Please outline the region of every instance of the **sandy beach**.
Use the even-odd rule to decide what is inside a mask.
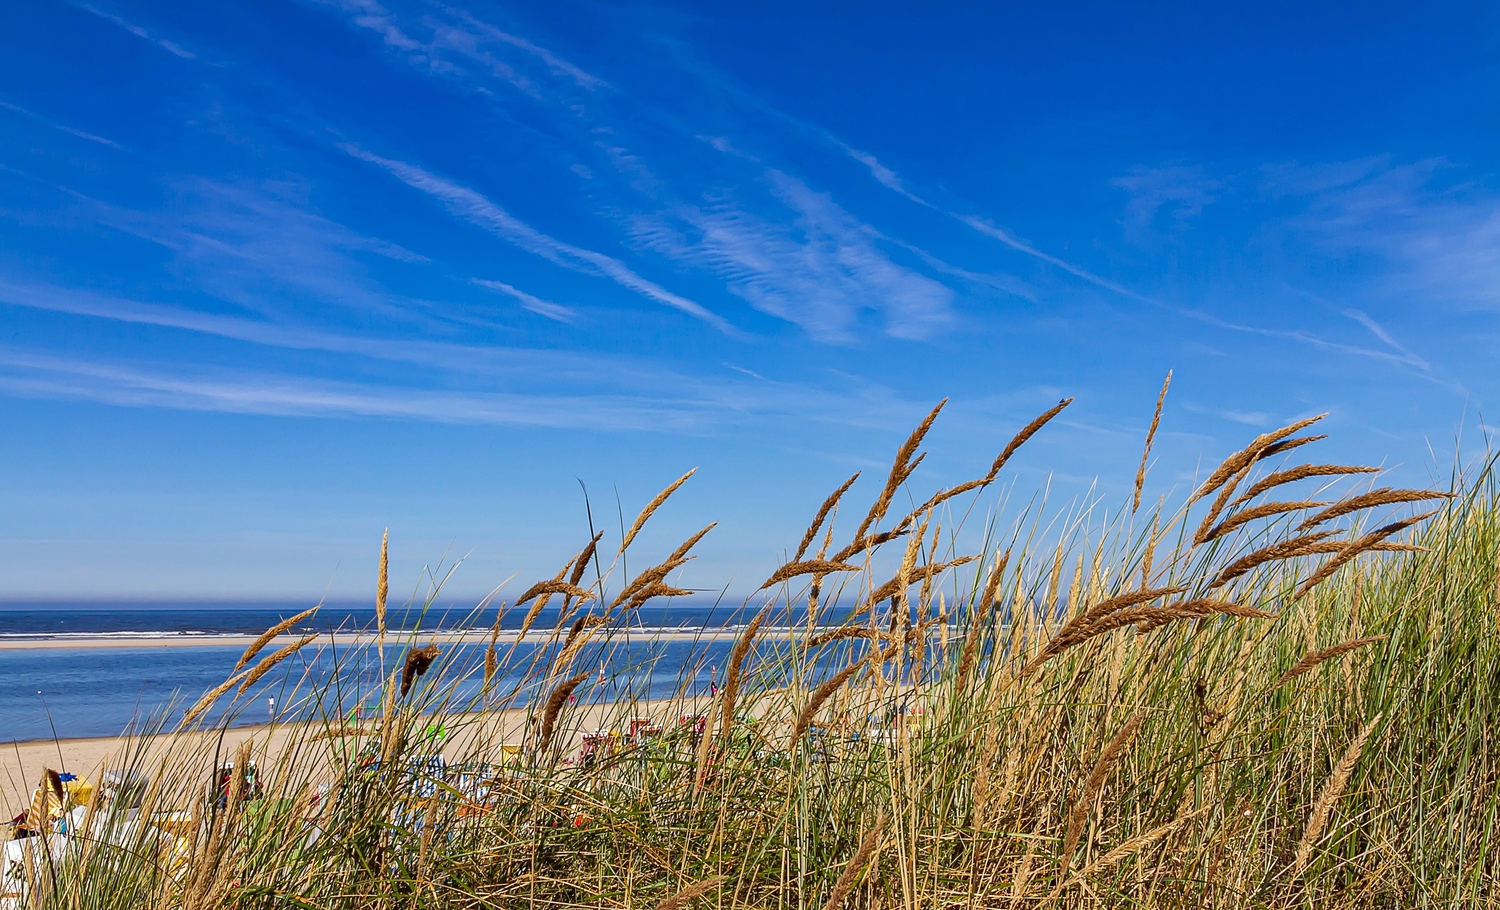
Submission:
[[[0,747],[0,820],[8,820],[27,806],[45,769],[75,773],[97,784],[103,772],[115,765],[130,742],[123,736],[55,740],[37,740],[11,743]],[[164,733],[150,738],[145,747],[152,756],[167,746],[178,752],[189,752],[219,740],[218,752],[231,757],[244,743],[251,743],[255,754],[278,755],[287,744],[322,732],[320,724],[310,731],[307,723],[293,722],[205,730],[183,735]],[[567,728],[571,731],[570,744],[575,746],[581,731],[603,728],[618,720],[626,711],[651,718],[664,726],[675,721],[679,712],[705,710],[709,702],[706,698],[697,703],[674,700],[645,701],[630,705],[608,702],[579,705],[568,710]],[[527,711],[520,708],[447,718],[447,723],[458,729],[444,745],[445,754],[461,755],[471,737],[483,734],[490,743],[520,743],[524,735]]]

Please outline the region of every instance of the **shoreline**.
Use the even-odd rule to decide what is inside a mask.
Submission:
[[[257,640],[257,635],[236,633],[221,634],[143,633],[136,637],[122,637],[118,634],[82,635],[76,638],[44,637],[17,637],[0,639],[0,651],[31,650],[87,650],[136,648],[141,649],[187,647],[231,647],[246,648]],[[487,644],[490,639],[490,630],[388,634],[385,642],[388,647],[420,642],[426,644]],[[670,642],[715,642],[732,641],[742,633],[742,626],[694,630],[648,629],[638,632],[644,640]],[[375,643],[375,636],[362,632],[322,633],[310,646],[327,645],[346,646]],[[498,645],[508,648],[512,643],[543,644],[554,638],[555,630],[531,631],[519,639],[514,632],[501,634]],[[781,627],[760,630],[756,638],[785,640],[806,629]],[[297,640],[302,636],[288,632],[268,642],[265,647],[268,652]],[[623,629],[615,634],[628,634]]]

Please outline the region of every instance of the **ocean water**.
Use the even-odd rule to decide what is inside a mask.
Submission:
[[[227,603],[184,604],[11,602],[0,604],[0,639],[22,646],[0,650],[0,742],[115,735],[164,723],[169,726],[204,692],[226,679],[243,651],[243,644],[215,643],[215,636],[255,634],[306,608],[305,604]],[[654,641],[657,630],[717,630],[734,627],[745,618],[731,609],[707,604],[673,603],[632,614],[627,635],[615,634],[609,647],[586,653],[578,665],[599,671],[588,683],[589,698],[664,697],[680,690],[707,693],[732,645],[726,641]],[[217,721],[228,708],[231,726],[266,722],[273,709],[282,718],[371,710],[380,681],[381,655],[370,647],[306,649],[281,664],[230,710],[225,697],[210,718]],[[402,631],[484,629],[495,623],[497,612],[453,605],[425,610],[392,609],[388,617],[389,641]],[[458,703],[478,696],[484,645],[450,645],[423,682],[452,692]],[[299,628],[298,632],[357,631],[374,627],[374,607],[360,604],[328,604]],[[521,679],[540,645],[519,646],[494,691],[507,692]],[[23,647],[29,640],[59,642],[100,636],[121,641],[120,647]],[[192,638],[195,644],[170,647],[132,647],[125,643],[164,636]],[[501,617],[501,630],[517,630],[525,615],[514,610]],[[405,647],[387,643],[385,667],[401,661]],[[556,607],[546,609],[533,628],[546,629],[556,622]],[[310,701],[308,692],[324,689],[321,701]],[[337,686],[326,685],[337,673]]]

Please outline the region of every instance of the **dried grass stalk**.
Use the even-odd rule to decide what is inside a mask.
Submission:
[[[593,593],[561,580],[561,572],[558,577],[550,580],[538,582],[526,590],[516,601],[514,606],[518,606],[540,596],[556,594],[563,594],[583,602],[593,599]]]
[[[1090,775],[1075,798],[1069,817],[1059,864],[1058,887],[1060,889],[1069,869],[1081,834],[1096,799],[1116,761],[1134,737],[1145,718],[1145,711],[1137,711],[1104,747]]]
[[[600,531],[593,536],[591,540],[580,553],[575,556],[572,565],[572,571],[568,581],[570,585],[578,586],[588,566],[593,559],[597,551],[597,546],[602,537],[604,532]]]
[[[607,617],[593,616],[582,616],[576,620],[550,669],[550,674],[555,675],[564,672],[571,666],[572,662],[592,638],[593,630],[608,621]]]
[[[705,536],[717,526],[717,522],[713,522],[708,525],[688,538],[668,557],[668,561],[684,561],[689,551]]]
[[[1062,400],[1056,405],[1035,418],[1018,432],[992,464],[987,476],[988,480],[992,481],[1016,451],[1074,400],[1070,397]]]
[[[843,496],[852,486],[860,476],[860,472],[856,472],[830,495],[821,505],[813,521],[806,531],[792,559],[793,564],[802,559],[821,526]]]
[[[1344,565],[1372,547],[1381,543],[1388,537],[1429,517],[1436,512],[1429,512],[1389,524],[1352,541],[1326,562],[1311,576],[1302,583],[1293,595],[1294,599],[1302,597]]]
[[[950,562],[929,564],[925,566],[903,566],[903,570],[876,589],[866,598],[864,609],[894,596],[900,595],[912,584],[922,581],[949,569],[964,565],[977,559],[977,555],[966,555]],[[920,541],[919,537],[912,537],[913,541]]]
[[[651,599],[659,597],[687,596],[693,594],[691,590],[679,588],[664,584],[659,583],[646,586],[638,591],[625,606],[626,611],[636,609]]]
[[[887,512],[896,491],[908,479],[920,460],[912,461],[913,456],[941,410],[947,402],[946,398],[939,402],[912,433],[898,451],[884,487],[852,538],[858,542],[865,537],[868,531],[882,520]],[[843,561],[842,557],[835,557],[835,561]]]
[[[184,715],[179,724],[179,729],[186,729],[200,716],[206,711],[223,695],[241,681],[246,674],[240,673],[233,675],[218,686],[205,693]]]
[[[1171,821],[1127,840],[1073,876],[1069,883],[1087,879],[1092,875],[1109,868],[1152,844],[1181,827],[1206,814],[1219,808],[1217,805],[1204,806],[1193,812],[1182,815]]]
[[[585,616],[579,616],[571,626],[563,644],[563,652],[571,647],[580,634],[585,628],[589,617]]]
[[[1072,397],[1063,400],[1057,405],[1035,418],[1018,432],[995,460],[984,477],[966,482],[949,489],[940,491],[911,513],[912,515],[923,513],[952,498],[975,489],[986,487],[996,479],[1000,471],[1014,453],[1039,430],[1073,401]]]
[[[1204,612],[1168,607],[1138,607],[1121,610],[1098,617],[1089,622],[1075,626],[1065,634],[1056,635],[1021,671],[1021,677],[1029,676],[1048,661],[1070,649],[1109,632],[1128,625],[1145,624],[1154,629],[1176,620],[1202,618]]]
[[[1430,548],[1418,545],[1402,543],[1394,543],[1386,541],[1373,544],[1365,548],[1362,552],[1402,552],[1417,553],[1430,552]],[[1335,554],[1342,551],[1347,544],[1339,542],[1326,542],[1307,546],[1299,555],[1320,555]]]
[[[1320,441],[1329,437],[1325,434],[1297,437],[1283,440],[1264,449],[1260,454],[1261,460],[1284,454],[1304,445]]]
[[[524,618],[516,637],[516,645],[521,642],[549,601],[552,594],[546,591],[537,592],[538,588],[545,585],[563,585],[563,577],[568,571],[569,565],[573,566],[577,575],[576,561],[564,566],[550,581],[535,584],[526,592],[530,597],[524,596],[516,601],[514,606],[519,606],[527,600],[533,600],[532,604]],[[565,594],[565,606],[571,599]]]
[[[1056,610],[1060,589],[1060,580],[1065,559],[1065,541],[1060,540],[1052,562],[1052,568],[1050,573],[1046,598],[1044,605],[1048,616],[1056,615]]]
[[[248,664],[266,645],[279,636],[316,613],[319,608],[316,606],[297,614],[271,627],[259,637],[248,647],[231,672],[236,672]]]
[[[1313,477],[1330,476],[1342,476],[1363,473],[1378,473],[1380,468],[1365,466],[1324,465],[1302,465],[1291,469],[1272,473],[1253,484],[1247,491],[1230,504],[1230,508],[1235,508],[1276,487]]]
[[[434,661],[441,654],[441,649],[436,645],[429,645],[423,648],[412,649],[407,653],[402,670],[399,691],[400,696],[404,697],[408,694],[413,683],[425,673]]]
[[[1213,526],[1228,504],[1231,498],[1241,482],[1250,474],[1254,466],[1254,460],[1237,472],[1223,484],[1210,507],[1201,520],[1194,534],[1193,542],[1195,546],[1202,542],[1209,529]]]
[[[483,691],[488,694],[493,679],[498,669],[497,641],[499,632],[498,623],[492,631],[491,639],[485,653]]]
[[[1133,499],[1132,514],[1139,510],[1150,452],[1153,444],[1155,434],[1158,429],[1165,398],[1169,388],[1173,372],[1169,370],[1161,389],[1150,426],[1144,444],[1142,458],[1136,475]]]
[[[717,889],[721,884],[727,880],[727,876],[719,875],[694,883],[683,888],[676,893],[666,898],[656,905],[656,910],[680,910],[693,900]]]
[[[1367,645],[1386,640],[1387,636],[1372,636],[1350,640],[1325,649],[1309,652],[1290,668],[1271,688],[1277,688],[1315,668],[1322,663]]]
[[[1268,457],[1270,448],[1294,433],[1322,419],[1327,414],[1323,414],[1297,422],[1288,426],[1256,437],[1249,445],[1228,457],[1210,476],[1190,498],[1189,502],[1195,502],[1216,491],[1231,478],[1252,464],[1260,457]]]
[[[644,525],[659,507],[683,484],[697,471],[695,467],[683,475],[663,490],[640,512],[622,540],[620,548],[622,552],[628,548]]]
[[[902,536],[907,532],[905,527],[857,538],[830,558],[834,562],[844,562],[855,556]]]
[[[669,559],[642,572],[623,588],[610,604],[610,610],[627,602],[637,594],[642,589],[661,582],[673,571],[686,563],[690,558],[683,558]]]
[[[1297,557],[1308,553],[1310,547],[1318,546],[1336,531],[1326,531],[1286,539],[1254,551],[1226,566],[1209,586],[1210,590],[1218,588],[1264,564]]]
[[[1163,597],[1181,593],[1187,589],[1181,587],[1143,588],[1108,599],[1086,609],[1061,627],[1047,648],[1060,641],[1068,640],[1110,614]],[[1078,571],[1075,576],[1070,597],[1081,597],[1081,557]]]
[[[386,611],[389,588],[388,577],[388,558],[389,528],[384,531],[378,570],[376,608],[377,632],[378,636],[383,637],[386,629]]]
[[[844,626],[810,637],[804,644],[804,650],[812,650],[837,641],[855,639],[876,639],[881,637],[880,633],[867,627],[853,626]]]
[[[1154,557],[1158,542],[1159,528],[1161,513],[1159,508],[1153,515],[1151,531],[1146,543],[1142,558],[1140,587],[1149,587],[1151,581]],[[1054,569],[1054,580],[1057,574]]]
[[[1307,866],[1314,847],[1323,834],[1332,810],[1348,783],[1360,757],[1365,744],[1381,717],[1378,713],[1363,728],[1347,748],[1331,773],[1313,809],[1295,855],[1292,870],[1293,878],[1300,876]]]
[[[585,671],[559,684],[550,694],[544,704],[539,727],[538,752],[545,752],[550,745],[555,731],[557,718],[576,688],[584,682],[590,674]]]
[[[794,725],[787,747],[787,752],[793,750],[811,724],[822,705],[867,664],[877,665],[886,662],[895,656],[900,648],[893,646],[881,652],[854,663],[835,674],[817,688],[812,694],[808,703],[800,713]]]
[[[1008,549],[996,562],[990,573],[983,595],[971,618],[971,623],[960,652],[960,658],[955,678],[955,688],[961,692],[966,685],[968,676],[978,655],[978,643],[997,605],[999,590],[1011,553]],[[1057,574],[1054,570],[1054,588]]]
[[[1228,516],[1212,528],[1205,531],[1201,529],[1193,541],[1195,546],[1214,540],[1252,521],[1294,511],[1312,509],[1327,505],[1325,502],[1309,501],[1286,501],[1266,503],[1239,511]]]
[[[1444,492],[1387,488],[1383,488],[1343,500],[1311,516],[1298,527],[1298,531],[1305,531],[1331,520],[1353,512],[1385,505],[1452,498],[1452,494]]]
[[[823,910],[840,910],[847,899],[850,892],[867,866],[884,831],[887,821],[887,814],[881,810],[874,826],[866,833],[855,853],[836,882],[827,901],[823,905]]]
[[[282,648],[263,659],[247,674],[236,692],[236,697],[242,695],[277,665],[317,638],[319,634],[315,633],[306,636]]]
[[[1240,618],[1275,619],[1277,614],[1258,610],[1231,602],[1201,598],[1192,600],[1167,603],[1162,609],[1164,613],[1161,617],[1136,623],[1136,631],[1138,635],[1144,635],[1179,618],[1185,618],[1178,614],[1186,614],[1202,618],[1214,615],[1226,615]]]
[[[860,567],[829,560],[813,560],[792,562],[780,568],[761,585],[758,591],[790,579],[804,575],[812,574],[821,576],[836,572],[858,571]]]
[[[736,642],[729,656],[722,696],[719,732],[720,737],[727,736],[733,723],[735,706],[742,676],[743,663],[750,651],[754,637],[769,614],[769,605],[760,611],[746,628]]]

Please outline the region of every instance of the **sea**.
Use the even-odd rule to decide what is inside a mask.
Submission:
[[[96,737],[171,728],[193,702],[229,677],[244,650],[243,640],[219,641],[222,636],[256,635],[307,608],[307,603],[207,602],[0,601],[0,701],[0,742]],[[376,705],[382,673],[399,664],[407,649],[427,632],[489,630],[499,618],[501,656],[508,650],[505,632],[518,630],[525,614],[453,603],[390,609],[384,656],[373,645],[308,647],[281,663],[241,699],[221,698],[207,721],[234,726],[329,715],[358,716]],[[738,628],[748,619],[737,607],[673,600],[669,605],[640,607],[610,639],[610,646],[586,654],[579,663],[598,674],[590,680],[592,699],[657,698],[678,694],[707,694],[721,677],[732,642],[723,638],[668,641],[657,632],[717,633]],[[450,693],[455,704],[479,697],[485,644],[449,644],[422,684]],[[293,631],[301,634],[372,631],[376,616],[370,603],[327,603]],[[523,682],[542,645],[523,644],[509,657],[492,692],[520,691],[512,706],[524,705],[532,693]],[[558,606],[552,604],[536,618],[533,629],[549,629],[556,623]],[[193,642],[169,647],[147,645],[164,638]],[[83,647],[84,640],[110,639],[112,647]],[[793,615],[780,620],[797,624],[806,618]]]

